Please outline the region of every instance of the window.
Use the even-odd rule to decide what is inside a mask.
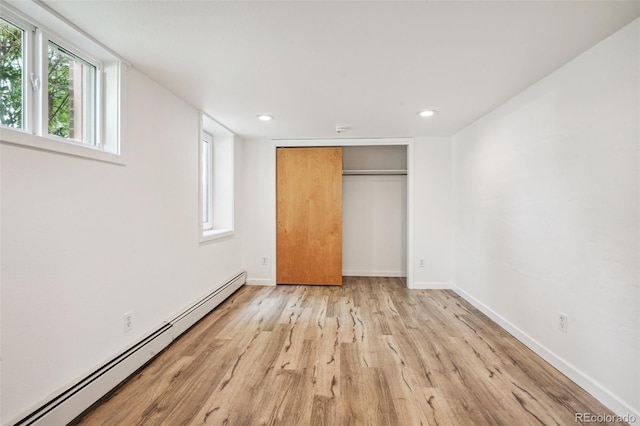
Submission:
[[[95,146],[96,109],[95,104],[97,92],[96,81],[97,67],[54,43],[50,41],[48,47],[48,74],[47,81],[48,95],[47,99],[48,121],[48,134],[74,140],[83,143]]]
[[[2,142],[29,146],[68,154],[121,163],[117,157],[120,153],[120,113],[121,61],[109,50],[87,36],[75,27],[36,2],[17,2],[10,7],[3,5],[0,17],[0,125],[2,129]]]
[[[24,70],[23,64],[24,60],[24,30],[13,25],[4,19],[0,19],[0,125],[13,128],[22,129],[24,104],[23,99],[23,92]]]
[[[209,117],[203,114],[201,126],[202,126],[199,149],[200,156],[199,169],[200,200],[199,207],[199,230],[201,242],[231,235],[234,231],[234,141],[235,135]]]

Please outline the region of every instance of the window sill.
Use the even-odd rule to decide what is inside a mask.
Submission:
[[[203,231],[199,242],[204,242],[231,236],[235,233],[233,229],[217,229],[215,230],[209,230]]]
[[[34,135],[25,131],[2,127],[0,130],[0,143],[7,144],[66,155],[85,158],[97,161],[105,162],[120,165],[126,165],[123,156],[108,152],[99,150],[95,148],[70,141],[69,142],[47,137]]]

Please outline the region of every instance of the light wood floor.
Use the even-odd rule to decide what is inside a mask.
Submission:
[[[611,414],[604,406],[451,291],[431,290],[407,290],[399,278],[346,278],[343,287],[313,286],[243,287],[111,395],[75,422],[84,425],[332,425],[573,425],[575,413]]]

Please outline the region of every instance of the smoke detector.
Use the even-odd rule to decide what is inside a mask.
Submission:
[[[340,134],[340,133],[344,133],[348,131],[349,129],[349,127],[347,126],[337,126],[335,130],[336,130],[336,132]]]

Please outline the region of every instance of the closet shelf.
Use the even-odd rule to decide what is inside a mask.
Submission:
[[[342,174],[345,175],[407,175],[407,170],[343,170]]]

